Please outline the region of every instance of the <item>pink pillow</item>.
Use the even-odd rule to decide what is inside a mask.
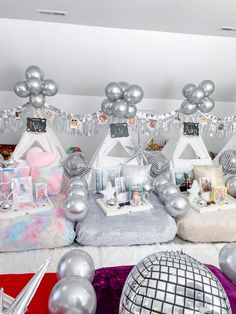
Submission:
[[[57,157],[55,153],[49,152],[44,152],[41,148],[37,147],[34,147],[29,149],[26,155],[26,160],[28,164],[31,168],[36,168],[43,167],[51,165],[56,161]]]

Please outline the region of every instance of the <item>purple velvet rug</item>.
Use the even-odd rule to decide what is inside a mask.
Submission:
[[[118,314],[119,308],[119,303],[122,290],[124,284],[127,277],[133,266],[123,266],[119,267],[103,268],[97,270],[94,280],[93,285],[96,291],[98,302],[97,310],[96,314]],[[217,268],[211,265],[206,266],[214,273],[221,283],[225,290],[228,296],[232,309],[232,313],[236,314],[236,286]]]

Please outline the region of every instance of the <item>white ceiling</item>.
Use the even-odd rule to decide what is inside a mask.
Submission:
[[[36,0],[0,0],[0,17],[9,18],[39,20],[63,23],[69,23],[83,25],[120,28],[148,30],[172,32],[221,36],[235,36],[236,32],[223,32],[218,30],[223,26],[236,27],[236,0],[115,0]],[[65,17],[51,16],[45,16],[37,13],[37,9],[45,9],[68,12]]]
[[[228,33],[218,31],[221,26],[236,26],[236,1],[232,0],[125,0],[62,0],[39,1],[33,0],[0,0],[0,90],[11,91],[14,83],[18,80],[24,79],[24,71],[28,65],[34,64],[38,65],[44,69],[46,77],[56,80],[60,87],[60,93],[99,96],[103,96],[105,85],[111,81],[125,80],[131,83],[138,83],[144,90],[146,98],[182,99],[181,90],[183,85],[190,82],[197,83],[204,79],[212,79],[216,85],[215,99],[219,101],[236,101],[236,38],[226,36],[235,36],[236,32]],[[67,17],[59,17],[53,16],[47,17],[38,15],[35,9],[44,9],[63,10],[67,11]],[[54,23],[43,22],[47,20]]]

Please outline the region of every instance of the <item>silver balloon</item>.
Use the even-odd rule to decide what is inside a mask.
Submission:
[[[227,189],[227,193],[233,197],[236,197],[236,176],[231,176],[233,177],[230,177],[227,179],[225,184]]]
[[[138,103],[142,100],[144,95],[143,92],[143,91],[140,86],[136,85],[130,85],[125,91],[123,96],[126,101],[130,104],[134,104],[133,105]]]
[[[190,83],[191,84],[187,84],[183,87],[182,92],[184,97],[189,98],[191,94],[195,88],[196,87],[195,85]]]
[[[179,218],[183,217],[188,211],[190,209],[190,205],[189,201],[186,196],[185,196],[180,193],[176,193],[178,194],[169,195],[165,202],[165,207],[169,215],[173,216],[171,217]]]
[[[26,87],[27,89],[31,94],[36,95],[40,93],[42,89],[42,83],[40,79],[32,77],[33,78],[29,78],[26,82]]]
[[[31,93],[27,90],[26,86],[26,82],[22,81],[18,82],[17,81],[14,85],[14,92],[15,92],[17,96],[22,97],[24,98],[29,96],[30,94]]]
[[[163,185],[159,188],[159,192],[158,193],[160,201],[161,201],[164,205],[166,201],[171,194],[175,194],[180,192],[178,187],[175,184],[171,183],[167,183]]]
[[[124,92],[129,86],[130,85],[126,82],[124,81],[120,81],[122,82],[119,82],[119,84],[121,88],[123,93],[124,93]]]
[[[227,295],[220,282],[208,268],[195,259],[181,252],[166,251],[152,254],[144,258],[132,269],[127,278],[121,296],[120,303],[119,314],[150,313],[166,313],[205,314],[209,313],[222,314],[231,314],[231,307]]]
[[[30,66],[26,69],[25,74],[26,79],[35,78],[42,80],[43,80],[44,76],[44,74],[42,70],[37,66],[34,65]]]
[[[223,173],[226,174],[232,174],[232,175],[236,174],[236,151],[234,150],[227,150],[223,152],[222,153],[219,158],[219,163],[222,167]]]
[[[64,205],[64,211],[65,217],[71,221],[80,221],[83,219],[84,219],[88,212],[87,202],[81,197],[77,196],[73,196],[66,200],[65,204]]]
[[[220,251],[219,254],[219,264],[221,269],[228,278],[235,283],[236,283],[236,244],[234,243],[233,243],[225,245]]]
[[[113,115],[118,118],[122,118],[125,117],[125,116],[128,112],[128,107],[129,107],[126,101],[122,99],[119,99],[114,102],[112,107]]]
[[[43,94],[33,95],[31,93],[29,100],[30,104],[36,108],[42,108],[44,106],[45,102],[46,102],[45,97]]]
[[[160,191],[161,186],[167,183],[170,183],[169,179],[165,176],[163,175],[158,175],[153,181],[153,182],[152,186],[153,184],[155,194],[159,195],[157,194],[159,194],[159,189]]]
[[[97,303],[95,291],[91,283],[86,279],[82,277],[78,276],[71,276],[73,277],[65,278],[61,279],[53,288],[51,292],[49,297],[48,308],[50,314],[72,313],[85,314],[95,314],[97,305]]]
[[[135,117],[137,112],[137,108],[136,105],[131,105],[133,106],[128,106],[128,110],[127,115],[126,113],[124,117],[128,119],[131,119]]]
[[[47,79],[43,81],[42,89],[42,93],[47,96],[53,96],[57,94],[58,90],[58,86],[56,82],[50,79]]]
[[[194,114],[192,113],[196,112],[198,107],[197,104],[196,104],[189,102],[190,101],[186,99],[186,100],[183,101],[181,105],[181,109],[184,114],[189,115]]]
[[[205,80],[203,81],[199,84],[200,89],[201,88],[202,88],[206,96],[208,96],[213,93],[213,92],[215,88],[215,87],[214,83],[210,80]]]
[[[120,83],[112,82],[108,84],[105,89],[105,93],[108,99],[112,101],[115,101],[121,98],[123,94],[123,92],[120,85],[118,84]]]
[[[90,255],[86,252],[80,249],[75,249],[77,250],[72,250],[63,255],[60,260],[57,267],[57,276],[58,280],[59,280],[65,277],[78,276],[85,278],[91,282],[93,281],[95,273],[95,268],[93,260]]]
[[[79,186],[75,186],[70,188],[69,188],[67,192],[67,197],[70,198],[74,196],[76,196],[84,198],[85,201],[88,197],[88,190],[84,187]]]
[[[85,179],[84,179],[80,177],[76,176],[77,177],[73,177],[69,182],[69,187],[79,187],[77,186],[83,187],[87,189],[88,189],[88,184]]]
[[[214,101],[210,98],[209,97],[205,97],[202,101],[198,106],[198,108],[201,112],[206,113],[208,113],[213,110],[215,105]]]
[[[112,110],[113,102],[112,102],[107,98],[105,98],[102,102],[101,106],[101,110],[104,114],[108,115],[112,115]]]
[[[203,99],[206,96],[203,89],[198,87],[194,88],[188,99],[192,102],[195,103],[199,104]]]

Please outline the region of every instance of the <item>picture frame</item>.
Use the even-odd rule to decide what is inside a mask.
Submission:
[[[116,177],[115,180],[115,182],[116,196],[118,203],[124,203],[128,201],[128,195],[126,187],[126,182],[125,177]]]
[[[200,177],[199,179],[199,183],[201,195],[203,199],[208,202],[212,201],[212,181],[210,177]]]
[[[33,196],[33,195],[32,177],[28,176],[26,177],[22,177],[14,178],[13,181],[13,200],[14,204],[21,208],[21,207],[24,208],[24,206],[29,206],[30,204],[34,205]]]
[[[48,202],[47,184],[45,183],[36,183],[35,186],[35,199],[37,206],[44,205],[48,204],[49,200]]]
[[[132,206],[139,206],[143,205],[144,197],[144,187],[129,187],[128,190],[128,200]]]
[[[225,204],[227,197],[227,188],[224,186],[215,186],[212,191],[212,197],[213,201],[217,204]]]
[[[175,181],[176,184],[179,188],[181,192],[185,192],[189,189],[190,189],[193,183],[194,179],[194,175],[193,168],[191,167],[187,168],[178,168],[174,169],[174,173]]]

